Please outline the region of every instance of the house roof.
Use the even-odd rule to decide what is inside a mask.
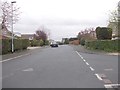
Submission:
[[[21,37],[25,39],[28,39],[34,37],[35,34],[22,34]]]

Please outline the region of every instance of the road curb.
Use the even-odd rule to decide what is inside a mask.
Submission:
[[[120,55],[120,53],[107,53],[107,55],[112,55],[116,56]]]
[[[30,53],[26,53],[28,54],[25,54],[14,57],[7,59],[5,59],[1,61],[0,62],[1,63],[12,60],[18,58],[25,56],[30,55]]]

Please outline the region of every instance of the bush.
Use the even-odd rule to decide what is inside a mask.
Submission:
[[[45,45],[49,45],[49,41],[47,40],[45,40]]]
[[[39,46],[43,46],[44,45],[44,41],[42,40],[43,39],[39,40]]]
[[[31,40],[30,43],[31,46],[38,46],[39,42],[38,44],[37,40]]]
[[[14,51],[23,50],[23,49],[27,49],[27,48],[29,45],[29,40],[27,39],[14,39]],[[11,43],[12,43],[11,39],[3,39],[2,42],[2,54],[6,54],[10,52],[11,52]]]
[[[42,40],[43,39],[39,40],[33,39],[35,40],[31,40],[30,43],[31,46],[43,46],[44,45],[44,41]]]
[[[65,38],[65,40],[64,44],[69,44],[69,39],[67,38]]]
[[[22,39],[22,49],[27,49],[28,46],[30,46],[30,41],[27,39]]]
[[[2,54],[7,54],[5,53],[11,52],[11,40],[9,39],[3,39],[2,42]]]
[[[103,27],[97,27],[96,30],[96,35],[98,40],[111,40],[112,38],[112,29],[111,28]]]
[[[90,41],[86,42],[86,47],[89,47],[90,49],[99,50],[103,50],[109,52],[115,52],[113,51],[118,52],[120,52],[120,48],[119,43],[120,45],[120,40],[98,40],[96,41]]]
[[[85,39],[81,39],[80,41],[80,45],[84,46],[85,44]]]
[[[0,38],[0,56],[2,53],[2,40]]]

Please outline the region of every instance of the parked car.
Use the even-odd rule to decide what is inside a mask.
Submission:
[[[58,47],[58,43],[54,42],[53,42],[49,45],[52,47]]]

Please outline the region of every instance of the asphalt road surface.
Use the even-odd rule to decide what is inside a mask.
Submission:
[[[95,54],[80,52],[81,51],[75,49],[74,46],[62,45],[57,48],[53,48],[49,47],[43,49],[39,48],[34,50],[34,52],[28,52],[20,57],[18,56],[15,58],[8,60],[10,59],[5,60],[2,64],[2,84],[3,88],[115,88],[119,86],[118,81],[118,56],[112,56],[100,54]]]

